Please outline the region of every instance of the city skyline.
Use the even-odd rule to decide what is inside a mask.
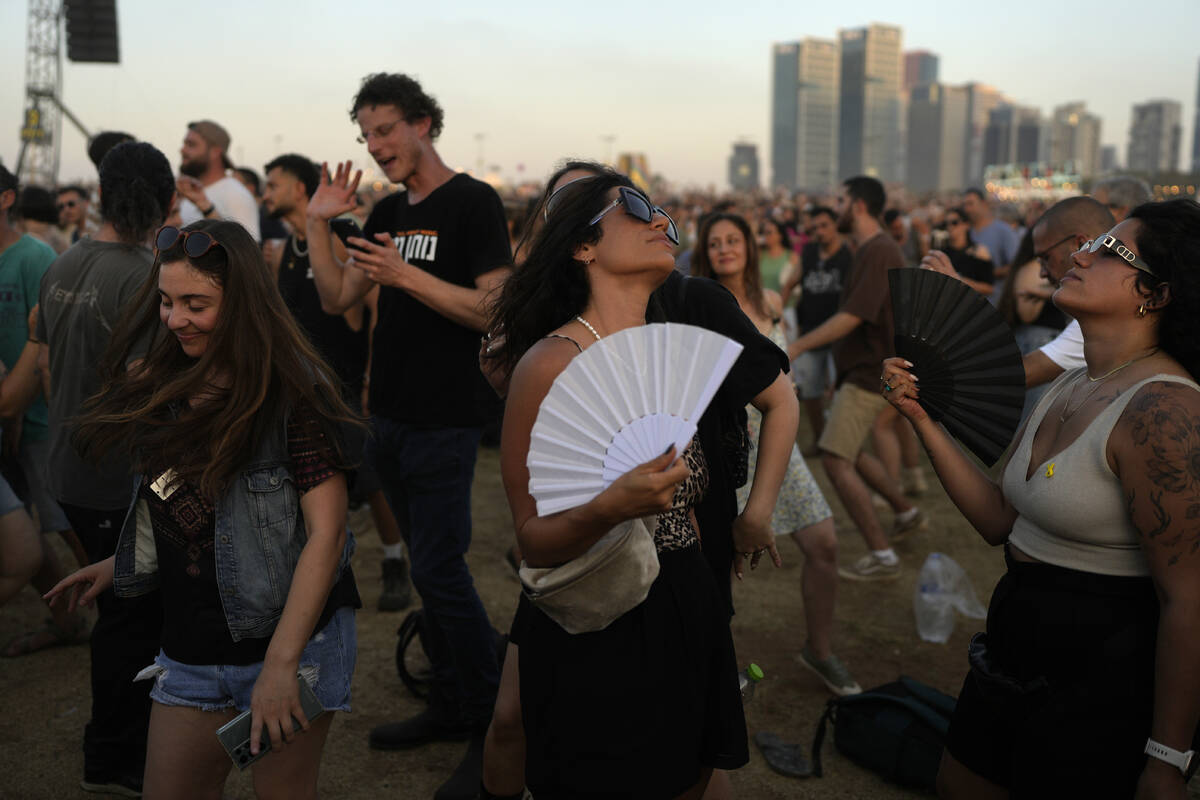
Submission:
[[[1029,0],[1014,0],[1001,9],[947,14],[939,4],[915,3],[899,12],[893,3],[863,2],[853,10],[807,9],[793,23],[773,5],[749,0],[735,9],[708,10],[669,0],[652,9],[618,0],[597,14],[538,3],[518,3],[500,14],[479,0],[468,0],[452,8],[405,8],[402,16],[388,3],[364,0],[350,20],[334,4],[266,2],[247,7],[225,0],[171,10],[148,0],[118,0],[122,54],[121,66],[64,64],[64,101],[92,130],[126,129],[155,144],[175,163],[186,122],[211,116],[231,130],[233,159],[256,169],[279,152],[295,150],[318,159],[350,158],[370,168],[345,111],[362,75],[379,70],[410,72],[443,103],[448,124],[438,150],[456,168],[499,165],[504,178],[541,180],[559,158],[574,155],[597,158],[624,151],[644,152],[652,169],[677,185],[725,185],[730,143],[744,139],[757,145],[765,165],[770,159],[770,51],[773,42],[837,38],[839,30],[865,27],[875,21],[903,28],[903,50],[927,50],[939,57],[942,83],[993,85],[1022,106],[1035,106],[1048,116],[1059,105],[1080,99],[1103,120],[1102,141],[1125,157],[1133,106],[1159,96],[1183,103],[1182,142],[1193,141],[1198,47],[1188,32],[1200,29],[1200,4],[1182,0],[1159,1],[1153,11],[1121,22],[1124,44],[1119,53],[1091,44],[1095,22],[1122,8],[1113,3],[1063,1],[1050,8]],[[0,12],[0,66],[13,76],[0,92],[0,159],[15,166],[24,97],[25,4],[17,0]],[[81,134],[65,127],[60,181],[94,177]],[[1056,30],[1056,44],[1012,31]]]

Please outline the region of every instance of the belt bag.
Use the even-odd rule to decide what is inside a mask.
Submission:
[[[619,617],[644,601],[659,572],[659,563],[651,531],[656,523],[656,516],[626,520],[610,530],[582,555],[557,567],[533,568],[522,563],[519,573],[525,595],[532,603],[569,633],[576,634],[603,630]]]

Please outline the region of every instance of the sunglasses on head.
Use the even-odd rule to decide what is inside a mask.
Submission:
[[[206,232],[197,230],[183,231],[176,227],[167,225],[160,228],[155,237],[155,248],[158,253],[164,252],[178,245],[182,245],[183,252],[190,258],[199,258],[215,247],[220,246],[219,242]]]
[[[614,200],[589,221],[589,226],[597,224],[602,218],[619,205],[623,205],[625,212],[632,217],[644,223],[651,223],[655,214],[661,215],[666,219],[668,224],[665,233],[669,241],[675,245],[679,245],[679,237],[675,222],[661,207],[652,205],[651,201],[642,193],[629,187],[618,187],[618,197]]]
[[[1082,244],[1077,252],[1083,252],[1094,254],[1103,249],[1108,252],[1116,255],[1133,267],[1154,277],[1158,277],[1154,270],[1129,249],[1122,241],[1108,234],[1095,238]]]

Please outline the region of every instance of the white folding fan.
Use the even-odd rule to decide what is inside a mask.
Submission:
[[[532,432],[527,464],[530,474],[530,493],[536,500],[539,517],[584,504],[632,468],[660,456],[673,444],[681,456],[693,437],[700,418],[743,348],[737,342],[706,329],[683,324],[663,323],[630,328],[599,340],[573,359],[555,381],[540,406]]]

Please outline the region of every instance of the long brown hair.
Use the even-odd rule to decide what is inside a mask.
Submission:
[[[268,436],[277,435],[291,411],[305,405],[313,411],[305,433],[335,464],[347,465],[338,441],[338,424],[359,422],[341,398],[340,382],[302,333],[275,287],[259,249],[248,233],[236,222],[202,220],[182,230],[207,232],[219,244],[197,259],[183,254],[182,238],[168,251],[157,253],[150,275],[119,321],[102,366],[103,388],[87,402],[75,435],[76,446],[87,456],[117,449],[128,450],[137,471],[154,476],[172,468],[180,480],[190,480],[210,501],[222,494]],[[184,262],[223,288],[221,305],[204,354],[195,360],[184,353],[176,338],[165,331],[159,319],[158,284],[162,264]],[[148,340],[144,361],[128,370],[126,366]],[[204,398],[193,407],[188,401]]]
[[[757,241],[744,217],[730,213],[722,212],[710,214],[703,218],[691,259],[691,273],[696,276],[719,280],[713,268],[708,255],[708,238],[714,225],[722,221],[728,221],[740,230],[745,240],[746,261],[742,276],[743,286],[748,300],[762,318],[772,317],[765,299],[760,271]]]

